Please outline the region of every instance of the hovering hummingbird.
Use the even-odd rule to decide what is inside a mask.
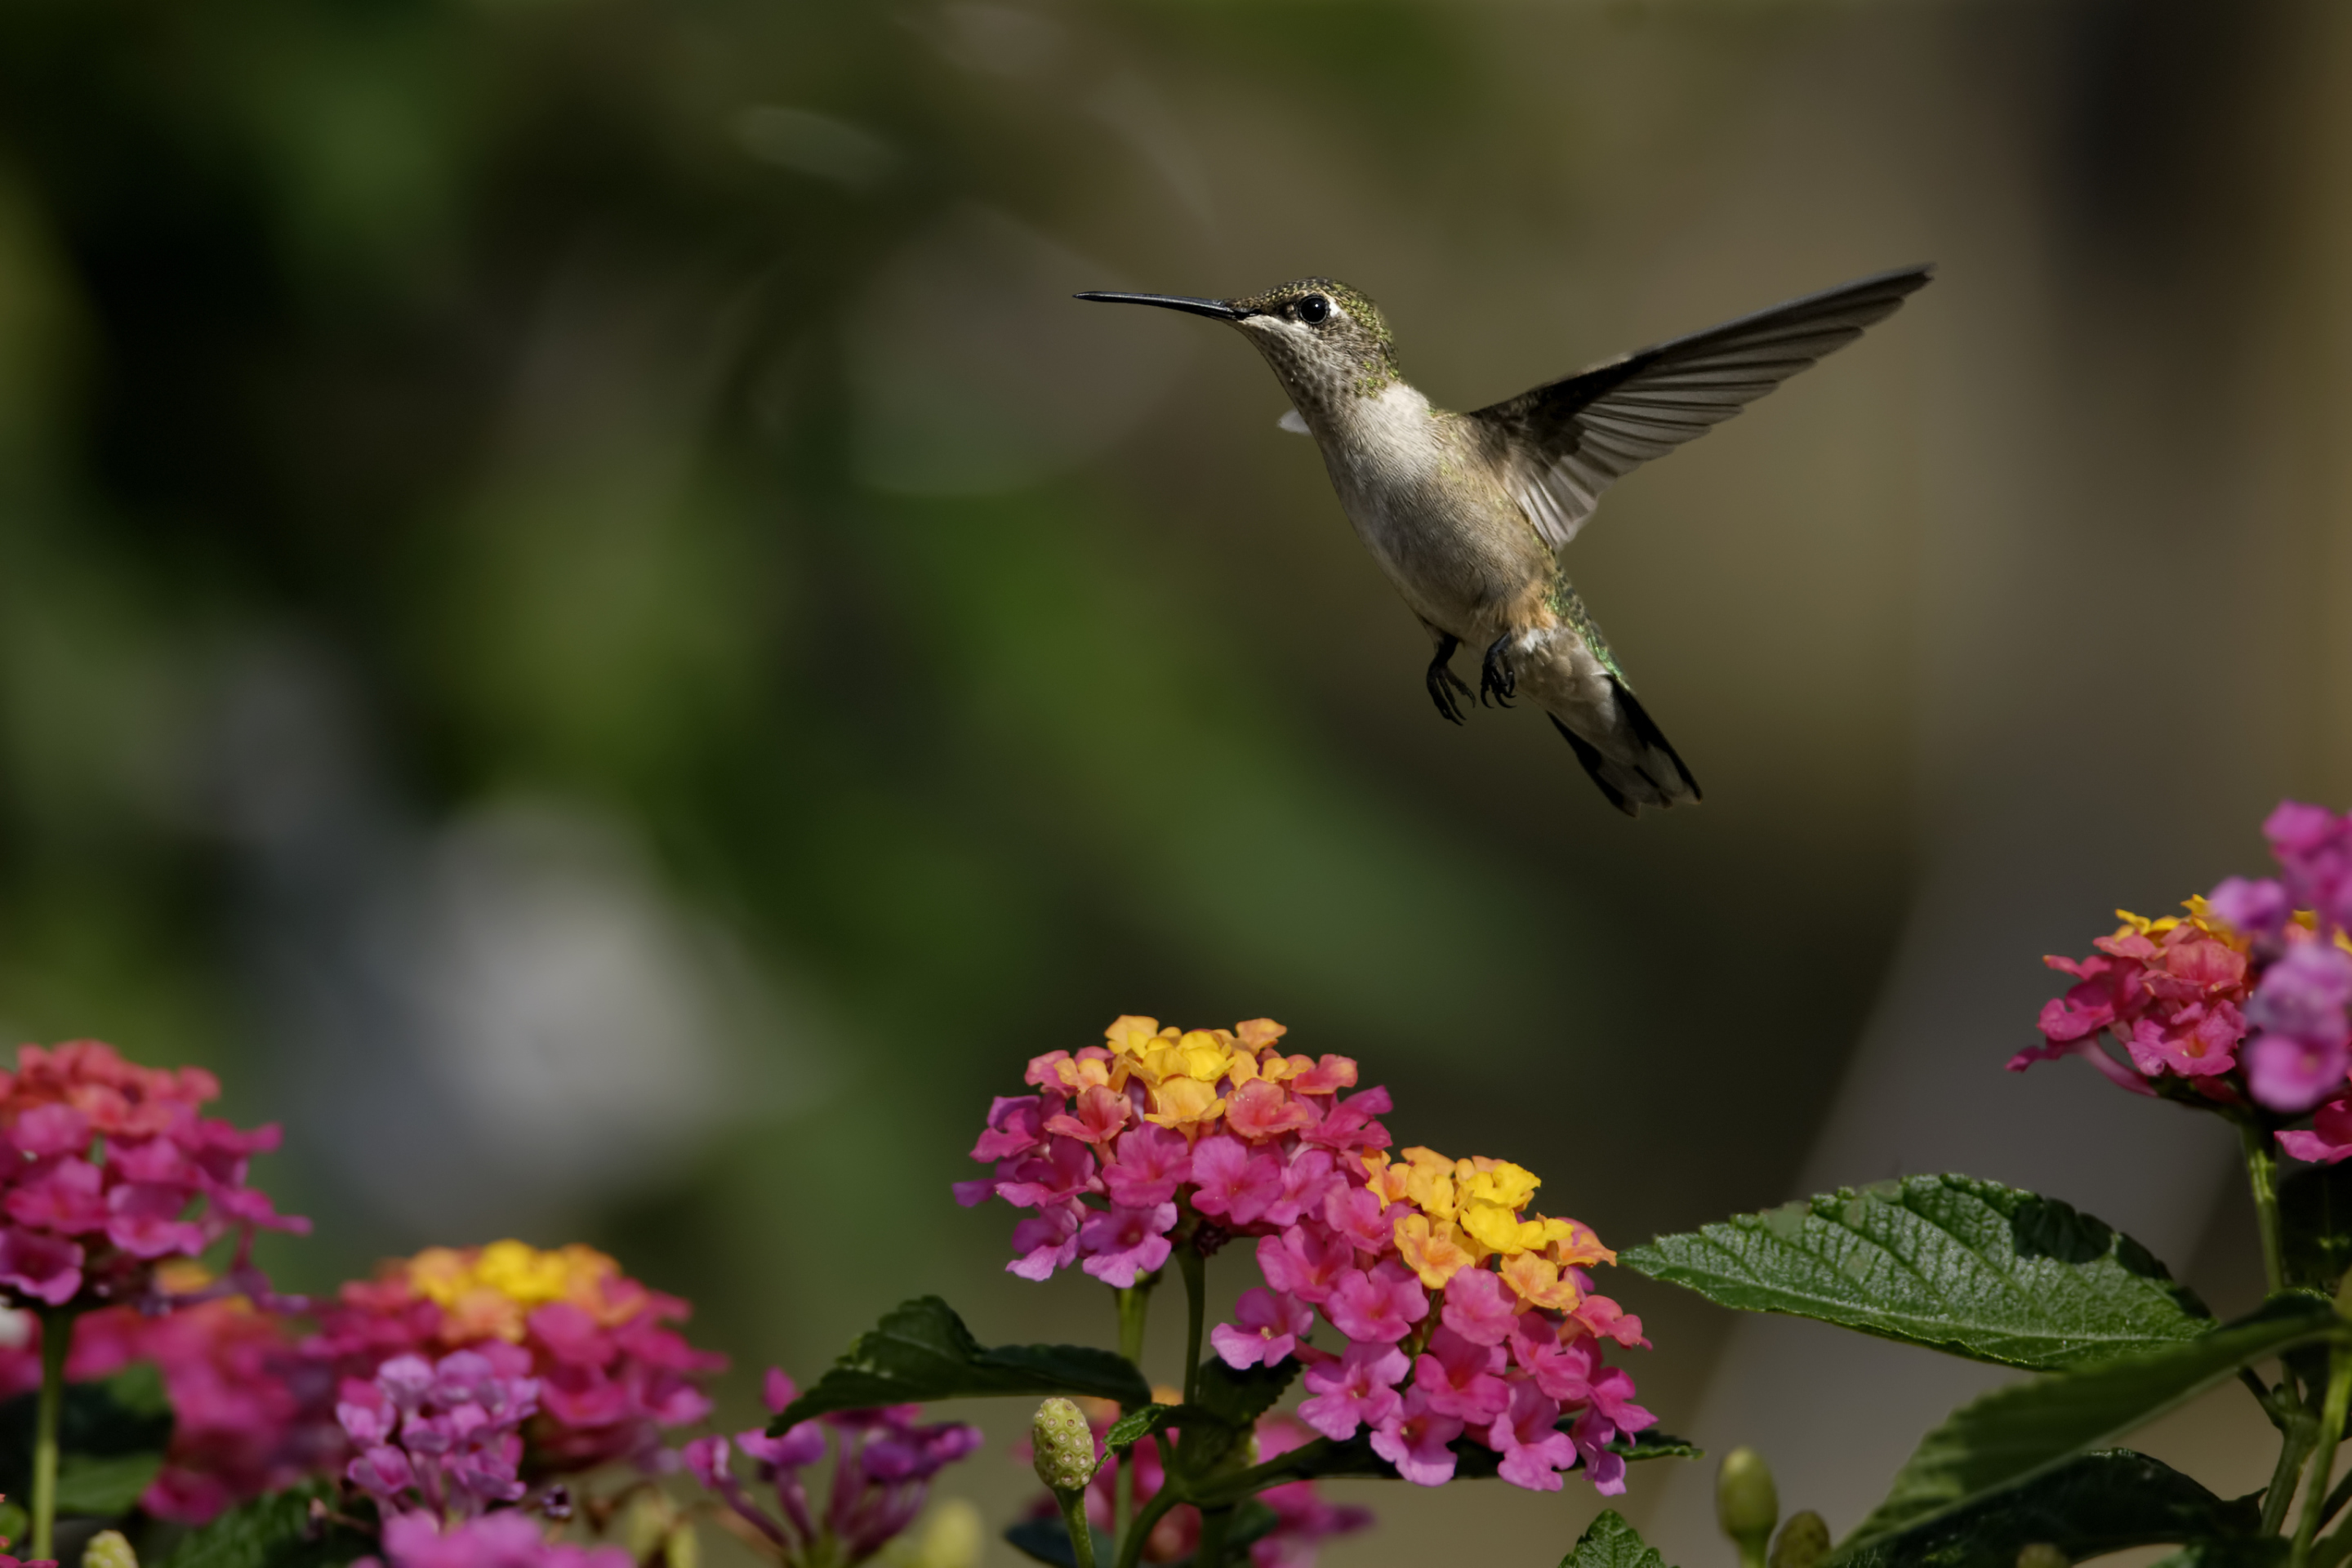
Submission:
[[[1507,707],[1521,687],[1547,713],[1607,799],[1625,814],[1702,798],[1693,776],[1641,704],[1559,563],[1559,553],[1587,522],[1603,490],[1637,466],[1699,436],[1891,314],[1933,274],[1921,265],[1871,276],[1622,356],[1465,415],[1438,409],[1401,376],[1389,328],[1370,299],[1334,279],[1309,277],[1249,298],[1224,300],[1095,290],[1079,300],[1157,306],[1219,319],[1239,329],[1265,358],[1293,402],[1281,427],[1315,437],[1346,515],[1435,644],[1425,685],[1440,713],[1459,725],[1472,691],[1450,664],[1462,645],[1484,648],[1477,700]]]

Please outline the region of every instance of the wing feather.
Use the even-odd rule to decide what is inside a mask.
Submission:
[[[1530,521],[1556,549],[1568,543],[1589,519],[1603,491],[1634,468],[1696,437],[1887,317],[1932,277],[1933,267],[1918,266],[1874,275],[1609,361],[1471,414],[1502,439],[1510,454],[1513,489]]]

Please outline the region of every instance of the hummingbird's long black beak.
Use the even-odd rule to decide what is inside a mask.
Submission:
[[[1149,305],[1170,309],[1226,321],[1239,321],[1250,313],[1229,301],[1212,299],[1154,294],[1101,291],[1088,291],[1076,294],[1074,298],[1092,301]]]

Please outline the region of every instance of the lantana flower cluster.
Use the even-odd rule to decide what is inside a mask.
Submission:
[[[845,1567],[870,1558],[914,1521],[939,1471],[981,1447],[981,1430],[965,1423],[921,1423],[919,1405],[828,1414],[771,1436],[762,1429],[696,1439],[683,1450],[688,1468],[727,1504],[743,1533],[784,1563]],[[781,1369],[771,1368],[764,1378],[763,1395],[771,1414],[781,1414],[798,1395],[796,1385]],[[761,1505],[733,1469],[732,1448],[739,1447],[753,1461],[758,1479],[774,1495],[774,1511]],[[822,1509],[814,1502],[806,1472],[824,1462],[829,1450],[835,1453],[829,1489]]]
[[[1272,1487],[1255,1495],[1276,1516],[1275,1525],[1249,1546],[1253,1568],[1313,1568],[1322,1541],[1368,1529],[1373,1519],[1369,1509],[1329,1502],[1311,1480],[1300,1480]],[[1120,1413],[1115,1404],[1102,1400],[1083,1400],[1101,1458],[1087,1493],[1087,1510],[1091,1526],[1108,1532],[1113,1525],[1120,1465],[1130,1462],[1135,1468],[1135,1501],[1139,1510],[1158,1494],[1166,1478],[1159,1437],[1146,1435],[1121,1453],[1103,1450],[1102,1441]],[[1143,1543],[1139,1557],[1147,1563],[1176,1563],[1195,1555],[1200,1533],[1199,1510],[1183,1504],[1162,1514]],[[1269,1461],[1311,1440],[1315,1434],[1295,1416],[1272,1412],[1257,1420],[1251,1453],[1255,1463]],[[1058,1518],[1059,1505],[1050,1494],[1041,1494],[1030,1506],[1032,1518]],[[1159,1390],[1154,1395],[1163,1403],[1176,1403],[1175,1390]]]
[[[465,1520],[522,1498],[520,1425],[538,1409],[539,1387],[534,1378],[500,1376],[487,1356],[462,1350],[432,1363],[415,1354],[393,1357],[368,1382],[352,1381],[342,1389],[336,1417],[359,1453],[344,1472],[351,1483],[376,1501],[383,1518],[422,1511],[438,1520]]]
[[[2065,1056],[2081,1056],[2118,1085],[2137,1093],[2192,1097],[2217,1106],[2289,1119],[2314,1112],[2314,1130],[2278,1131],[2279,1146],[2298,1159],[2331,1163],[2352,1155],[2352,816],[2286,801],[2263,825],[2281,873],[2269,879],[2229,878],[2205,896],[2186,900],[2187,915],[2152,920],[2118,910],[2123,924],[2081,961],[2054,955],[2044,962],[2076,979],[2063,996],[2045,1004],[2038,1024],[2044,1042],[2012,1058],[2011,1071]],[[2117,1045],[2121,1058],[2100,1047],[2103,1037]]]
[[[712,1406],[698,1380],[724,1366],[724,1357],[697,1350],[668,1324],[689,1317],[688,1304],[627,1278],[612,1258],[582,1245],[544,1251],[508,1239],[469,1250],[436,1247],[383,1266],[373,1280],[348,1283],[320,1314],[320,1328],[304,1347],[345,1377],[368,1378],[391,1357],[408,1353],[436,1358],[461,1349],[478,1352],[500,1377],[535,1380],[539,1412],[525,1430],[525,1470],[534,1474],[575,1472],[622,1458],[654,1463],[662,1447],[661,1431],[701,1421]]]
[[[0,1182],[0,1284],[18,1306],[53,1308],[152,1300],[153,1267],[164,1258],[194,1257],[234,1229],[308,1230],[308,1221],[278,1214],[266,1194],[246,1184],[249,1157],[277,1148],[280,1132],[273,1124],[245,1131],[199,1110],[220,1094],[217,1079],[202,1068],[152,1069],[128,1063],[108,1044],[78,1040],[53,1048],[22,1046],[14,1072],[0,1071],[0,1131],[10,1154]]]
[[[1624,1460],[1612,1447],[1653,1423],[1623,1371],[1604,1366],[1599,1342],[1646,1347],[1638,1321],[1592,1291],[1586,1267],[1615,1259],[1586,1226],[1526,1213],[1539,1179],[1506,1161],[1450,1159],[1421,1147],[1391,1156],[1384,1088],[1353,1093],[1359,1065],[1346,1057],[1285,1055],[1282,1026],[1263,1018],[1225,1029],[1181,1031],[1144,1017],[1120,1017],[1107,1030],[1107,1045],[1034,1058],[1025,1076],[1034,1093],[996,1100],[971,1157],[993,1164],[992,1176],[956,1188],[966,1205],[995,1196],[1031,1213],[1014,1229],[1013,1273],[1039,1280],[1071,1264],[1119,1289],[1161,1268],[1180,1243],[1208,1252],[1235,1238],[1253,1237],[1265,1287],[1250,1290],[1211,1342],[1229,1366],[1306,1363],[1300,1420],[1339,1442],[1369,1429],[1371,1447],[1409,1481],[1438,1486],[1454,1475],[1457,1441],[1467,1438],[1499,1453],[1502,1479],[1532,1490],[1558,1490],[1562,1472],[1582,1463],[1599,1492],[1622,1492]],[[1318,1321],[1337,1331],[1337,1349],[1311,1342]]]

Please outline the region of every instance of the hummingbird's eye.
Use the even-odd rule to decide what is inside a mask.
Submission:
[[[1298,301],[1296,308],[1299,320],[1311,326],[1318,325],[1326,320],[1329,313],[1329,302],[1320,294],[1310,294]]]

